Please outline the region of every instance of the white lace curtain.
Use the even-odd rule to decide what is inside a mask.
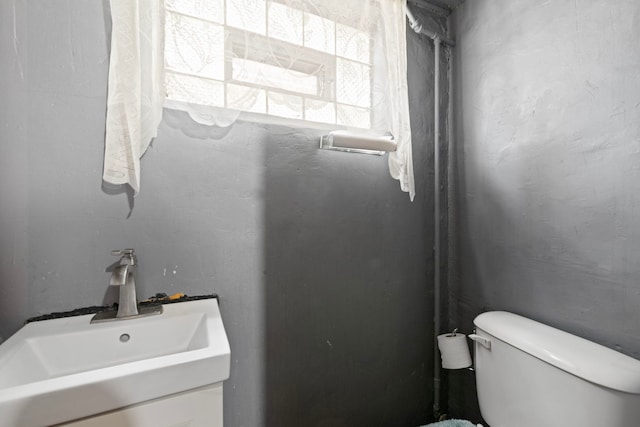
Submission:
[[[393,134],[398,149],[389,156],[390,173],[414,199],[414,188],[406,77],[405,0],[111,0],[113,27],[109,85],[104,180],[116,184],[128,183],[139,192],[139,160],[156,133],[163,106],[188,112],[194,120],[207,125],[228,126],[243,112],[257,113],[297,120],[316,122],[368,134]]]
[[[105,151],[103,171],[103,181],[116,185],[129,184],[136,193],[140,190],[140,159],[155,136],[162,116],[162,109],[165,96],[164,85],[164,10],[162,0],[111,0],[112,29],[110,63],[108,84]]]

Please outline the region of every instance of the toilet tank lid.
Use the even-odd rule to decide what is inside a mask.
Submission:
[[[556,367],[590,382],[609,388],[623,392],[640,394],[640,361],[593,342],[518,315],[502,311],[495,311],[479,314],[474,321],[475,326],[500,340]]]

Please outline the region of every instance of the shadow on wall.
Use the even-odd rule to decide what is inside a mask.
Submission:
[[[266,426],[298,426],[345,427],[387,425],[418,425],[427,412],[430,344],[427,329],[431,307],[424,260],[426,246],[424,241],[422,200],[412,204],[388,173],[387,156],[383,157],[318,150],[317,136],[299,135],[293,138],[273,131],[264,145],[266,166],[264,255],[265,259],[266,349]]]
[[[479,135],[464,133],[493,120],[480,115],[491,111],[478,112],[468,106],[475,104],[458,92],[456,99],[457,110],[455,163],[455,252],[457,256],[449,286],[450,320],[466,332],[472,330],[475,316],[486,310],[505,310],[514,312],[621,351],[637,358],[637,341],[629,325],[637,324],[638,312],[629,302],[637,299],[636,270],[631,261],[635,236],[633,200],[628,194],[635,194],[624,172],[628,156],[622,153],[632,145],[626,141],[609,141],[615,136],[605,135],[606,145],[590,146],[599,140],[596,134],[578,143],[557,134],[531,136],[524,142],[506,140],[502,124],[486,139]],[[451,379],[450,408],[468,418],[479,416],[473,377],[453,372]],[[464,58],[458,54],[456,68],[465,69]],[[463,88],[463,81],[457,72],[456,87]],[[545,117],[545,111],[538,110],[536,117]],[[635,164],[628,175],[636,173]]]
[[[410,104],[415,178],[417,194],[413,204],[389,174],[386,155],[381,157],[321,150],[317,148],[320,133],[308,131],[271,130],[263,144],[265,167],[264,257],[265,347],[265,425],[270,427],[291,426],[333,427],[416,426],[430,421],[433,397],[433,279],[432,109],[424,102],[432,98],[432,78],[425,77],[425,70],[432,68],[430,46],[412,32],[408,38]]]
[[[483,212],[479,215],[460,216],[457,226],[461,251],[457,266],[460,272],[457,280],[451,281],[449,293],[452,320],[466,332],[473,330],[473,319],[482,312],[496,310],[510,311],[550,325],[623,352],[624,348],[612,341],[612,337],[596,319],[608,310],[614,310],[623,291],[624,281],[598,268],[599,260],[588,250],[568,238],[554,220],[539,221],[520,213],[513,205],[513,200],[504,197],[504,192],[484,182],[480,192],[466,190],[462,173],[459,194],[467,194],[466,201],[460,201],[460,206],[472,205],[468,212]],[[449,372],[449,406],[451,414],[482,422],[477,400],[474,375],[467,370]],[[580,314],[572,319],[568,313],[573,310]]]

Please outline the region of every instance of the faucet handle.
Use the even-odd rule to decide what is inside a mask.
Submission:
[[[111,251],[111,255],[116,256],[129,255],[133,255],[134,251],[134,249],[133,248],[129,248],[127,249],[113,250]]]

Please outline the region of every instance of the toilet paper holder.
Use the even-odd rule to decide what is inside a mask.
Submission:
[[[476,334],[476,330],[474,328],[472,333],[466,336],[467,338],[481,345],[489,350],[491,349],[491,340],[485,337]],[[446,334],[447,337],[454,337],[458,335],[458,328],[454,328],[450,333]],[[471,355],[472,363],[475,361],[475,346],[473,346]],[[465,369],[471,371],[475,371],[473,364]]]
[[[469,339],[479,344],[484,347],[488,350],[491,350],[491,340],[488,338],[477,334],[475,329],[473,329],[472,333],[466,336]],[[444,337],[451,338],[458,336],[458,328],[454,328],[450,333],[445,334],[439,337]],[[471,357],[472,365],[463,369],[474,371],[473,363],[475,360],[475,355],[476,349],[473,345],[472,352],[473,350]],[[442,349],[439,350],[442,352]]]
[[[457,328],[451,332],[442,334],[437,336],[437,344],[442,360],[442,368],[447,369],[465,369],[471,366],[473,362],[469,350],[465,334],[457,334]]]

